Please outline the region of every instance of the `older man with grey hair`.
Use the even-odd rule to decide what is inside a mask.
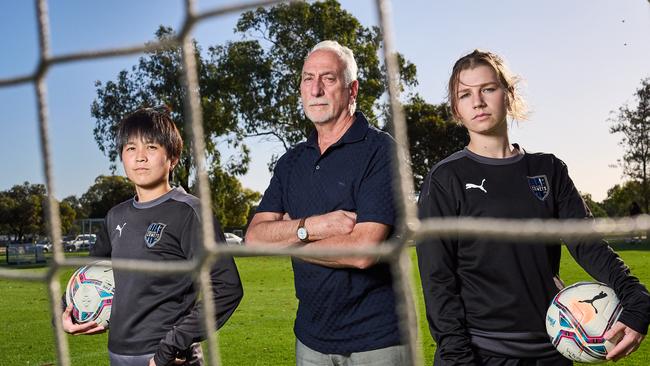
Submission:
[[[356,62],[352,51],[334,41],[324,41],[314,46],[306,57],[301,74],[300,93],[305,114],[314,123],[314,130],[307,140],[295,146],[278,160],[273,176],[247,232],[246,245],[281,248],[301,246],[320,248],[362,248],[377,245],[392,235],[396,217],[393,197],[391,157],[395,142],[388,134],[371,126],[362,113],[355,110],[359,87]],[[384,366],[401,365],[406,362],[406,348],[401,342],[395,306],[395,298],[389,266],[370,257],[292,258],[296,292],[299,303],[294,329],[296,337],[296,365],[363,365]]]

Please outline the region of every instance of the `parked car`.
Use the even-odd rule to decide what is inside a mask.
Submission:
[[[226,244],[229,245],[243,245],[243,239],[235,234],[226,232],[227,233],[224,233],[226,240]]]
[[[84,250],[89,250],[91,246],[95,244],[96,240],[96,234],[80,234],[73,240],[65,245],[65,251],[72,252]]]
[[[41,240],[36,242],[35,244],[37,248],[41,248],[44,254],[52,251],[52,244],[49,240],[45,239],[47,240]]]

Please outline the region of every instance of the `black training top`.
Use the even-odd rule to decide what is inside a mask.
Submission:
[[[456,234],[443,237],[433,237],[418,243],[417,252],[430,330],[437,343],[441,359],[453,364],[474,362],[471,345],[501,355],[522,358],[545,357],[556,353],[545,330],[545,313],[552,299],[559,290],[559,267],[561,248],[559,241],[548,241],[542,244],[485,238],[459,238]],[[419,214],[421,218],[445,216],[454,218],[463,216],[524,219],[535,218],[580,219],[592,217],[568,174],[566,165],[552,154],[526,153],[515,145],[521,153],[511,158],[495,159],[478,156],[467,149],[457,152],[434,166],[423,184],[419,200]],[[572,240],[565,241],[572,256],[591,276],[613,288],[622,302],[624,310],[619,320],[639,332],[647,333],[650,310],[649,294],[614,251],[602,240]]]
[[[197,298],[198,289],[190,274],[171,274],[163,275],[114,269],[115,291],[111,313],[108,348],[114,353],[124,355],[141,355],[154,352],[156,364],[163,365],[173,360],[176,355],[187,350],[192,344],[205,338],[201,319],[202,310]],[[110,257],[114,259],[131,259],[159,261],[195,260],[202,250],[201,231],[198,198],[188,194],[181,188],[176,188],[153,201],[141,203],[132,199],[113,207],[105,217],[105,229],[100,235],[90,254],[97,257]],[[232,314],[242,298],[243,292],[236,266],[232,258],[221,257],[211,270],[212,287],[217,319],[217,327],[221,327]],[[216,242],[226,243],[219,224],[215,219]]]
[[[340,139],[320,155],[316,131],[304,142],[297,145],[280,158],[276,166],[274,174],[256,212],[271,212],[288,213],[291,218],[301,218],[341,210],[356,212],[358,222],[375,222],[395,226],[395,210],[393,202],[391,158],[394,141],[389,135],[371,126],[363,115],[357,111],[353,124]],[[367,269],[335,269],[305,262],[297,258],[292,258],[296,292],[299,303],[294,329],[297,338],[308,347],[322,353],[345,354],[383,348],[400,343],[390,269],[387,264],[378,264]]]

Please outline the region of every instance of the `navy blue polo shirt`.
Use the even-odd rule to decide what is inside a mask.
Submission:
[[[293,218],[309,217],[339,210],[351,211],[357,213],[357,222],[375,222],[395,226],[396,215],[393,199],[391,158],[394,147],[394,141],[391,136],[370,125],[362,113],[356,112],[353,124],[340,139],[320,155],[316,130],[311,134],[307,141],[299,144],[282,156],[275,167],[274,174],[256,212],[270,212],[287,213]],[[388,264],[379,264],[365,270],[351,269],[335,269],[309,263],[293,257],[294,281],[299,304],[294,329],[297,338],[308,347],[322,353],[346,354],[377,349],[400,344],[391,274]]]

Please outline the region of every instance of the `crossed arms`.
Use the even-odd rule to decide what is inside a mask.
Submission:
[[[391,227],[382,223],[370,222],[356,223],[356,213],[342,210],[338,210],[329,213],[308,217],[305,222],[305,226],[309,234],[310,243],[304,244],[305,247],[332,248],[364,248],[376,246],[388,237]],[[296,233],[300,219],[292,219],[283,213],[275,212],[259,212],[254,215],[246,234],[246,243],[250,246],[284,248],[303,244],[297,237]],[[329,257],[325,258],[303,257],[302,259],[308,262],[334,268],[354,268],[365,269],[376,263],[377,259],[373,257]]]

